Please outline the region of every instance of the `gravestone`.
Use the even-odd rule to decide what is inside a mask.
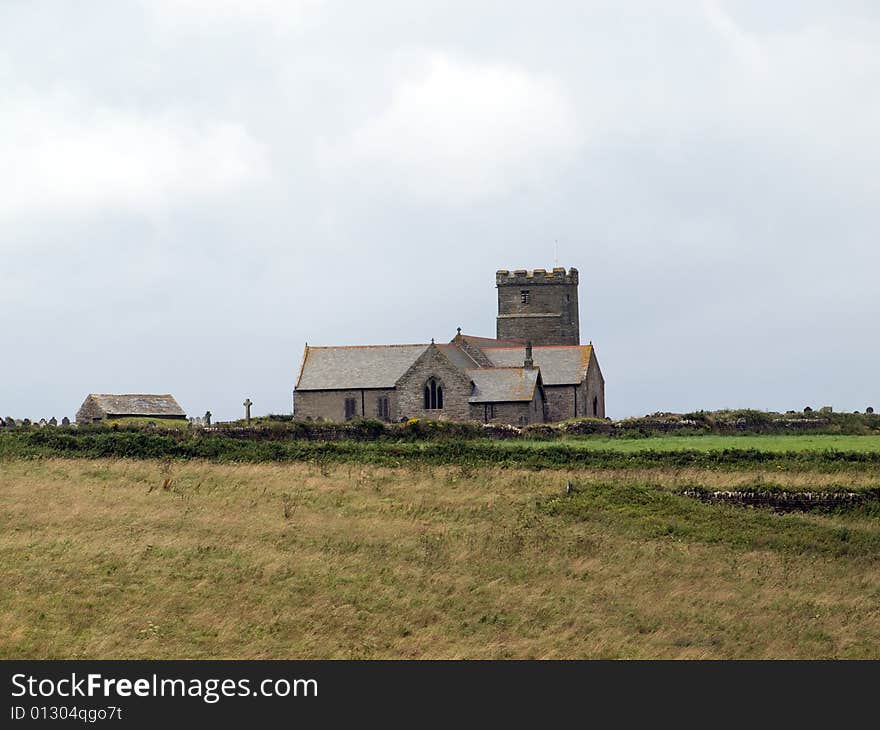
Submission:
[[[246,410],[246,422],[249,426],[251,422],[251,407],[253,404],[251,400],[248,397],[243,404]]]
[[[212,426],[211,425],[211,421],[212,415],[210,411],[208,409],[205,414],[204,418],[205,424],[208,427]]]
[[[66,417],[63,417],[61,422],[62,426],[69,426],[70,422],[69,418],[65,416]]]
[[[21,421],[21,425],[25,427],[29,427],[31,424],[31,422],[29,418],[25,418]]]
[[[15,428],[17,424],[16,424],[15,420],[11,417],[7,417],[6,420],[6,427],[9,428]]]
[[[53,427],[58,425],[57,419],[54,416],[49,420],[48,425],[53,426]]]
[[[41,418],[39,422],[38,421],[38,426],[42,428],[46,426],[48,423],[45,418]]]
[[[0,428],[4,428],[6,425],[4,419],[0,418]]]

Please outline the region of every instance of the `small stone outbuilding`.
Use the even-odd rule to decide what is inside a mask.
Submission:
[[[76,414],[75,418],[77,423],[97,423],[107,420],[126,418],[139,418],[146,417],[159,420],[186,420],[186,414],[171,394],[89,394]]]

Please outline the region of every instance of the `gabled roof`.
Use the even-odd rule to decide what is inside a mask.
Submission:
[[[540,372],[536,369],[527,370],[521,367],[505,367],[470,369],[466,371],[476,387],[469,399],[469,403],[506,402],[532,401]]]
[[[474,359],[471,355],[455,344],[437,344],[437,348],[446,355],[449,360],[457,367],[461,369],[480,367],[481,364]]]
[[[585,378],[593,349],[591,345],[561,345],[557,346],[533,346],[533,361],[535,366],[540,368],[543,384],[547,386],[581,383]],[[525,356],[525,347],[487,347],[482,350],[490,360],[497,366],[509,367],[516,366],[522,367]]]
[[[396,382],[426,349],[430,345],[422,344],[404,345],[351,346],[331,347],[306,347],[298,380],[295,389],[299,391],[384,388],[393,388]]]
[[[493,347],[510,347],[526,344],[522,341],[509,339],[505,340],[501,339],[489,338],[471,335],[461,334],[459,336],[470,343],[475,345],[480,348]]]
[[[163,416],[186,417],[185,413],[171,394],[90,394],[86,400],[91,398],[106,415],[152,416]]]

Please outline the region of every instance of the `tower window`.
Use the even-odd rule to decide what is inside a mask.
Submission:
[[[521,304],[528,304],[530,301],[530,290],[520,290]]]
[[[426,384],[424,388],[424,409],[427,410],[443,409],[443,386],[435,378],[431,378]]]

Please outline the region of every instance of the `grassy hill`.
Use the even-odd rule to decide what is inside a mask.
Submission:
[[[390,466],[361,458],[396,444],[359,444],[332,458],[280,452],[278,461],[229,463],[201,459],[93,458],[49,457],[48,446],[28,445],[17,435],[0,451],[0,658],[336,658],[835,657],[880,658],[880,522],[875,501],[847,509],[778,514],[770,510],[703,502],[681,495],[682,489],[877,490],[877,463],[854,458],[835,469],[819,458],[825,451],[800,450],[810,458],[739,462],[718,468],[699,462],[635,461],[501,466],[440,451],[446,461],[419,458],[418,450],[440,448],[434,443],[402,444],[413,451]],[[623,440],[653,454],[698,453],[688,441]],[[874,442],[833,442],[843,453],[876,455]],[[517,456],[561,444],[518,443]],[[481,449],[504,450],[513,442],[477,443]],[[594,447],[577,441],[565,453],[579,453]],[[603,443],[593,454],[615,454]],[[776,437],[757,444],[776,449]],[[685,452],[663,451],[686,443]]]

